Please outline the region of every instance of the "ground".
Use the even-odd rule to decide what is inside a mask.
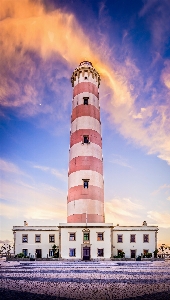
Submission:
[[[50,300],[55,299],[115,299],[170,299],[170,261],[162,261],[148,262],[144,261],[138,262],[115,262],[111,261],[93,262],[84,262],[80,261],[74,262],[64,261],[44,262],[40,261],[36,262],[9,262],[1,261],[0,276],[0,291],[3,299],[29,300],[39,299],[43,300],[46,299]]]

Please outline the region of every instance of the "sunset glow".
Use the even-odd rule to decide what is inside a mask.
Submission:
[[[123,225],[141,225],[145,219],[149,225],[159,225],[158,244],[166,243],[170,245],[170,54],[169,23],[170,5],[169,0],[109,1],[78,1],[43,0],[39,1],[25,0],[1,0],[0,17],[0,105],[1,127],[1,154],[0,158],[1,184],[0,206],[1,210],[1,243],[7,240],[12,241],[12,225],[22,225],[25,219],[29,225],[56,225],[60,222],[66,222],[67,184],[68,157],[72,88],[70,80],[73,70],[84,60],[90,61],[101,76],[100,95],[104,164],[105,202],[105,214],[106,222]]]

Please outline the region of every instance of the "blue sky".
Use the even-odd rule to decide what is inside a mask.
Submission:
[[[25,219],[30,225],[56,225],[60,222],[66,222],[67,178],[70,122],[72,91],[70,80],[73,71],[83,59],[91,61],[101,76],[100,96],[103,144],[106,222],[123,225],[141,225],[145,219],[150,225],[159,225],[158,242],[170,244],[170,86],[170,25],[169,21],[170,7],[170,0],[151,0],[75,1],[19,1],[3,0],[0,17],[1,42],[0,65],[0,96],[1,138],[0,155],[1,183],[1,220],[1,241],[12,240],[12,225],[22,225]]]

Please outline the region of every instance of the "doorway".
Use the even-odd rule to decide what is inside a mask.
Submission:
[[[41,249],[36,249],[35,253],[36,251],[36,258],[41,258],[42,257],[42,253]]]
[[[136,250],[131,250],[131,258],[136,258]]]
[[[85,246],[84,248],[83,246],[83,260],[90,260],[90,247]]]

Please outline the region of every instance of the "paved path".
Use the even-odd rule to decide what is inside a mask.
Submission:
[[[107,299],[170,299],[170,262],[157,261],[155,262],[73,262],[44,262],[41,261],[37,262],[1,262],[0,275],[0,291],[3,299],[14,299],[18,300],[23,299],[39,299],[43,300],[46,299],[50,300],[55,299],[100,299],[98,300]]]

